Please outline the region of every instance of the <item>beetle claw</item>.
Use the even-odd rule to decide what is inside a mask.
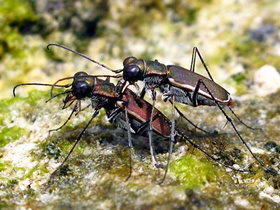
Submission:
[[[155,165],[154,163],[155,167],[159,169],[160,167],[161,169],[165,167],[163,165],[159,163],[155,163]]]

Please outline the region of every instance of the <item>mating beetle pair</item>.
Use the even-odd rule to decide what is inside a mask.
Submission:
[[[175,129],[174,116],[174,108],[181,116],[185,117],[175,105],[175,101],[196,107],[200,105],[217,106],[225,116],[242,142],[247,148],[254,158],[258,161],[265,171],[275,174],[278,173],[273,169],[268,167],[256,157],[238,131],[233,123],[232,119],[224,111],[223,106],[229,107],[234,105],[229,93],[222,87],[215,83],[198,50],[194,48],[190,70],[177,66],[166,66],[156,61],[147,61],[133,57],[129,57],[124,60],[124,69],[114,70],[88,57],[58,44],[49,44],[48,48],[53,45],[58,46],[80,55],[105,68],[116,73],[123,72],[122,78],[115,87],[108,79],[104,80],[96,78],[102,76],[94,76],[81,72],[77,73],[74,77],[63,78],[52,85],[50,84],[28,83],[19,85],[43,85],[57,87],[71,88],[59,94],[67,94],[64,103],[64,108],[68,107],[77,100],[71,114],[67,120],[63,125],[65,125],[75,111],[80,111],[79,105],[81,100],[85,98],[90,98],[94,111],[92,117],[80,134],[71,150],[60,166],[52,173],[51,178],[55,173],[66,161],[95,116],[99,113],[99,109],[105,108],[109,120],[120,127],[125,128],[128,132],[128,143],[130,150],[130,177],[131,173],[131,152],[132,144],[130,130],[132,129],[137,134],[149,136],[150,149],[153,162],[156,166],[160,167],[156,160],[153,150],[152,135],[152,130],[166,138],[170,138],[170,145],[168,161],[163,180],[166,176],[174,142],[176,138],[183,138],[217,162],[217,160],[189,139],[185,137]],[[159,88],[165,101],[168,100],[173,104],[172,109],[172,120],[170,121],[161,113],[155,107],[155,88]],[[210,78],[207,78],[194,72],[196,54],[198,54]],[[126,87],[127,83],[134,84],[139,80],[144,80],[144,88],[139,97]],[[143,99],[146,91],[151,92],[153,102],[152,105],[147,102]],[[60,85],[57,83],[67,79],[73,79],[73,83],[65,85]],[[234,113],[231,108],[230,110],[240,122],[244,124]],[[220,162],[218,163],[235,170],[235,169]],[[247,171],[245,170],[236,170],[239,171]],[[119,75],[114,77],[121,77]]]
[[[120,93],[118,93],[114,90],[121,90],[107,80],[103,80],[83,72],[77,72],[74,76],[61,79],[53,84],[37,83],[26,83],[15,86],[13,91],[14,95],[17,87],[24,85],[37,85],[52,86],[51,93],[51,97],[48,101],[62,94],[67,94],[63,102],[63,109],[67,108],[74,103],[73,109],[70,115],[63,125],[56,129],[50,130],[52,131],[60,129],[68,122],[75,112],[81,111],[80,102],[88,97],[91,101],[91,104],[94,110],[92,116],[77,138],[72,148],[58,168],[52,173],[48,185],[58,170],[62,167],[69,157],[80,140],[82,136],[93,120],[98,114],[101,108],[105,109],[109,121],[117,126],[127,130],[128,134],[128,143],[130,151],[130,173],[128,179],[131,175],[132,171],[132,162],[131,158],[132,154],[132,143],[130,131],[134,131],[135,134],[147,136],[149,132],[148,125],[152,109],[152,105],[140,98],[133,92],[127,88]],[[152,127],[154,132],[166,139],[170,139],[171,129],[171,123],[160,111],[155,108],[153,112],[153,116]],[[225,166],[235,170],[235,169],[220,162],[178,131],[176,131],[176,135],[174,138],[178,140],[182,139],[186,140],[195,147],[204,153],[212,159]],[[53,87],[66,88],[66,90],[56,95],[53,95]],[[62,81],[72,79],[74,82],[64,85],[57,84]],[[156,163],[156,158],[154,152],[152,143],[150,145],[152,158]],[[172,150],[170,148],[169,161]],[[166,178],[164,177],[162,181]]]
[[[162,93],[162,98],[166,101],[168,100],[172,103],[177,102],[189,105],[195,107],[202,105],[213,106],[217,106],[231,125],[235,133],[251,154],[264,169],[264,170],[273,174],[277,173],[274,169],[267,167],[251,150],[246,142],[242,137],[238,131],[232,120],[224,110],[224,106],[228,107],[237,120],[248,128],[255,129],[242,122],[230,107],[236,105],[231,98],[230,94],[222,87],[216,83],[214,81],[200,53],[196,47],[193,48],[190,70],[174,65],[165,65],[158,62],[157,60],[153,61],[147,61],[143,59],[138,59],[134,57],[127,57],[123,62],[123,69],[114,70],[86,56],[59,44],[50,44],[46,47],[55,46],[60,47],[79,55],[105,68],[106,69],[116,73],[121,73],[124,80],[123,86],[125,86],[127,81],[130,84],[134,84],[138,81],[144,81],[144,88],[141,93],[140,97],[143,98],[146,91],[151,92],[151,97],[153,101],[153,108],[155,104],[156,96],[155,88],[158,88]],[[202,63],[210,79],[207,78],[195,72],[195,64],[197,54]],[[174,106],[177,111],[182,117],[186,119],[186,117]],[[175,134],[171,132],[171,145]],[[152,130],[152,118],[150,118],[150,130]]]

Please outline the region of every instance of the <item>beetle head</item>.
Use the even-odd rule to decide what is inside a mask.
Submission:
[[[65,108],[69,106],[76,100],[81,100],[86,98],[87,97],[91,97],[94,86],[94,81],[92,77],[88,76],[88,74],[84,72],[78,72],[74,75],[74,79],[72,83],[71,88],[69,91],[69,92],[63,101],[64,103],[64,107],[62,108]]]
[[[124,60],[123,65],[124,65],[123,74],[123,78],[127,81],[131,83],[133,83],[139,80],[143,80],[145,69],[144,65],[144,61],[142,60],[140,60],[134,57],[128,57]]]
[[[89,75],[85,72],[77,72],[74,76],[74,80],[72,84],[72,92],[73,96],[75,96],[77,100],[83,99],[92,95],[93,86],[94,86],[93,82],[92,77],[86,77]]]

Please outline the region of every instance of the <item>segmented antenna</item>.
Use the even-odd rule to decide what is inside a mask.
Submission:
[[[70,77],[66,77],[58,80],[52,85],[50,93],[51,98],[55,97],[53,95],[53,90],[54,88],[57,84],[58,83],[65,80],[74,79],[75,77],[76,76],[72,76]],[[73,84],[68,84],[69,86],[67,87],[69,87]]]
[[[46,102],[47,103],[53,99],[61,95],[67,94],[71,92],[72,90],[69,89],[65,91],[57,94],[49,98]]]
[[[49,48],[52,46],[60,47],[61,48],[71,52],[80,56],[100,66],[110,71],[115,73],[119,73],[123,71],[124,70],[120,69],[115,70],[110,68],[103,64],[98,62],[99,61],[94,60],[83,54],[69,48],[65,46],[59,44],[53,43],[51,43],[47,45],[47,49],[50,50]]]
[[[28,85],[32,85],[37,86],[35,85],[42,86],[46,86],[59,87],[63,87],[65,88],[70,87],[72,85],[70,84],[70,86],[69,85],[69,84],[65,85],[48,84],[47,84],[48,83],[24,83],[16,85],[13,89],[13,95],[15,98],[16,94],[15,92],[17,87],[22,86]]]

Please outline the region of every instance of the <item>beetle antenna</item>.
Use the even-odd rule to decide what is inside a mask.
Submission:
[[[73,79],[76,77],[72,76],[70,77],[66,77],[58,80],[52,85],[50,93],[52,99],[54,97],[53,94],[53,90],[54,88],[57,84],[58,83],[65,80]],[[69,87],[73,84],[68,84],[69,86],[67,87]]]
[[[46,102],[47,103],[53,99],[61,95],[63,95],[71,92],[73,90],[69,90],[69,89],[65,91],[57,94],[48,99]]]
[[[54,84],[56,85],[44,83],[24,83],[16,85],[13,89],[13,94],[14,98],[16,95],[16,91],[17,87],[21,86],[30,85],[47,86],[58,87],[62,87],[66,88],[69,86],[65,85],[60,85]]]
[[[93,59],[92,59],[85,55],[69,48],[65,46],[55,43],[51,43],[47,45],[47,50],[50,50],[50,47],[53,46],[59,47],[66,50],[78,55],[98,65],[110,71],[115,73],[119,73],[123,71],[124,70],[120,69],[115,70],[108,67],[104,64],[101,63]]]
[[[238,121],[246,127],[252,130],[262,130],[262,128],[258,128],[252,127],[248,125],[244,122],[238,117],[230,106],[228,106],[229,109]]]

